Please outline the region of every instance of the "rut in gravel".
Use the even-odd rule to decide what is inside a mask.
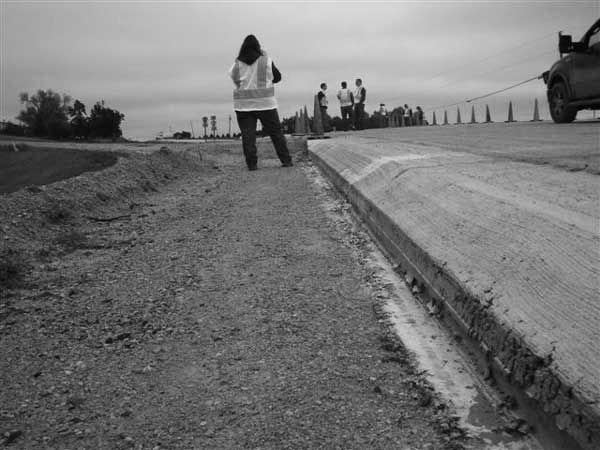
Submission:
[[[262,158],[256,173],[244,170],[240,160],[220,162],[214,173],[180,179],[147,196],[128,219],[82,225],[79,231],[99,245],[74,251],[48,264],[31,287],[11,294],[10,302],[22,301],[22,314],[14,315],[1,332],[3,400],[0,432],[18,431],[6,448],[273,449],[457,449],[468,443],[448,411],[415,370],[403,347],[387,334],[374,310],[376,298],[368,283],[371,270],[360,257],[360,242],[347,234],[323,207],[324,190],[312,182],[307,162],[281,169],[274,160]]]

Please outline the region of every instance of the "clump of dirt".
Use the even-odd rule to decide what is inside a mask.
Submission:
[[[22,284],[24,272],[26,271],[27,267],[26,263],[25,263],[21,254],[13,249],[5,245],[0,250],[0,288],[14,288]]]

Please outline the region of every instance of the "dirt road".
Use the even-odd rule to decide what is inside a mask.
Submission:
[[[210,157],[216,160],[214,171],[181,178],[137,199],[123,212],[126,217],[108,222],[79,221],[75,231],[85,238],[70,252],[36,263],[27,286],[3,293],[0,321],[0,429],[4,437],[4,448],[53,449],[460,449],[469,443],[446,408],[417,373],[402,346],[388,334],[373,306],[378,304],[369,283],[372,274],[361,255],[362,237],[348,232],[322,207],[326,193],[311,181],[306,163],[280,169],[269,146],[261,146],[258,172],[245,171],[240,154],[220,149]]]

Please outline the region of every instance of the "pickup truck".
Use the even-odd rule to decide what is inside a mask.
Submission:
[[[547,95],[551,117],[557,123],[568,123],[574,120],[579,110],[586,109],[600,109],[600,20],[599,18],[578,42],[573,42],[571,36],[559,34],[559,51],[561,58],[553,64],[549,71],[544,72],[542,76],[547,86]]]

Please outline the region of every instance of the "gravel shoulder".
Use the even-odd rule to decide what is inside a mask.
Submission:
[[[261,142],[258,172],[245,171],[239,149],[219,147],[204,151],[203,163],[195,171],[177,166],[168,183],[137,191],[109,209],[112,221],[73,219],[68,228],[84,238],[80,245],[32,262],[26,286],[2,291],[0,322],[0,426],[5,448],[92,449],[459,449],[471,446],[448,409],[428,385],[399,341],[389,334],[378,312],[376,294],[369,283],[373,271],[362,256],[362,238],[345,231],[322,205],[327,194],[310,180],[308,162],[298,162],[294,168],[280,168],[268,143]]]

